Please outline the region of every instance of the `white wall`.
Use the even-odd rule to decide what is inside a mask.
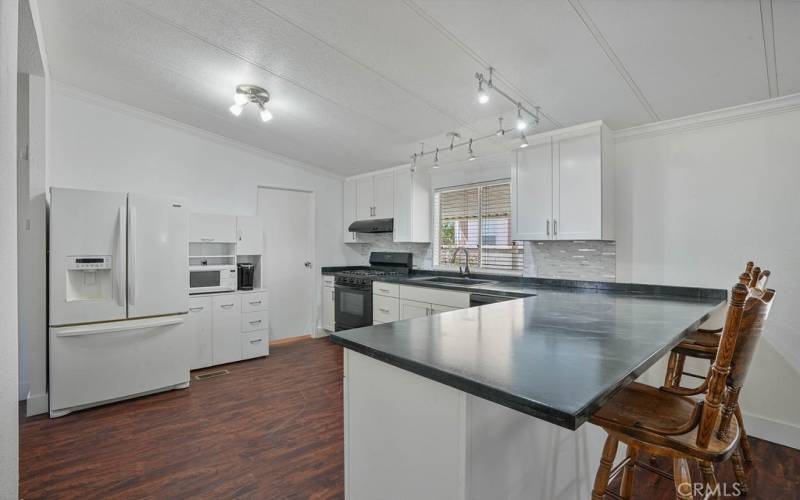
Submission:
[[[618,281],[730,288],[749,259],[772,270],[770,285],[778,291],[764,340],[758,349],[742,399],[751,433],[800,447],[800,398],[796,389],[800,384],[800,338],[794,309],[800,301],[800,195],[800,95],[724,110],[618,132],[616,136],[617,196],[616,205]]]
[[[289,159],[275,156],[163,118],[53,82],[51,91],[48,181],[49,186],[176,195],[188,198],[191,211],[202,212],[255,215],[257,208],[257,185],[276,186],[314,190],[316,198],[316,266],[346,264],[344,245],[342,241],[342,178]],[[269,134],[269,127],[280,126],[278,120],[264,125],[264,134]],[[317,275],[317,290],[321,278]]]
[[[0,236],[0,262],[4,263],[0,268],[0,355],[0,499],[16,499],[18,490],[18,363],[17,298],[16,165],[17,65],[18,1],[2,1],[0,5]]]

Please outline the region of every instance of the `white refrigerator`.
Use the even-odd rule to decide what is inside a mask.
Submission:
[[[51,417],[61,416],[76,410],[128,398],[189,385],[189,361],[184,321],[188,308],[188,210],[183,199],[128,193],[104,192],[51,187],[50,208],[49,272],[49,389]]]

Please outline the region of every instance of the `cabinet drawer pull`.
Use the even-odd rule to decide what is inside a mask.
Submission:
[[[201,241],[208,242],[214,241],[215,239],[211,237],[200,237]]]
[[[260,324],[263,321],[260,319],[256,320],[250,321],[248,322],[252,325]]]
[[[262,301],[261,300],[258,300],[254,301],[250,301],[248,302],[252,305],[257,305],[262,303]]]
[[[550,220],[547,220],[546,223],[546,235],[549,236],[550,236]]]
[[[250,340],[249,342],[252,344],[256,344],[257,343],[262,342],[263,339],[259,338],[259,339]]]
[[[201,311],[205,308],[201,306],[198,307],[191,307],[190,306],[189,311],[194,312]]]
[[[382,292],[389,293],[390,291],[389,289],[381,288],[377,289]]]
[[[380,311],[384,313],[390,313],[390,310],[386,308],[379,308]]]
[[[557,236],[558,232],[557,231],[557,220],[554,219],[553,222],[553,235],[556,236]]]
[[[234,303],[229,303],[231,304],[221,304],[221,307],[224,308],[229,308],[234,306]]]

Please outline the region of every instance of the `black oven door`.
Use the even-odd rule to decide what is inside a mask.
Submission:
[[[344,286],[335,286],[335,327],[336,331],[372,325],[372,293],[371,289],[356,289]]]

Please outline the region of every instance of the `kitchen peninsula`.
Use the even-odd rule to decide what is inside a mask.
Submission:
[[[351,499],[372,498],[522,498],[531,499],[588,498],[605,433],[585,421],[617,391],[640,375],[725,302],[724,290],[636,285],[537,280],[493,285],[490,291],[524,293],[530,297],[335,333],[330,338],[345,347],[345,452],[347,497]],[[400,283],[417,286],[437,286],[418,278],[399,278]]]

